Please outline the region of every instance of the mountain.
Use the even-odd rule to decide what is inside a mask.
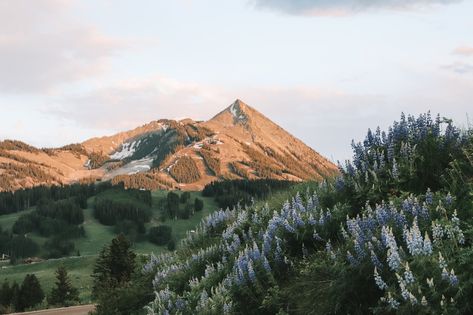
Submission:
[[[177,120],[163,119],[146,124],[135,129],[114,135],[90,139],[80,144],[73,144],[53,149],[38,149],[19,141],[7,140],[0,142],[0,190],[13,190],[43,184],[61,184],[102,180],[111,180],[115,182],[124,182],[126,186],[138,188],[165,188],[191,190],[202,189],[205,184],[218,179],[247,179],[268,178],[299,181],[313,179],[317,180],[337,172],[336,166],[253,108],[237,99],[233,104],[207,121],[195,121],[191,119]]]

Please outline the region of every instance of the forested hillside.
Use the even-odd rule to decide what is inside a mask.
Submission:
[[[218,211],[206,218],[194,233],[190,233],[175,253],[152,257],[143,269],[144,276],[151,278],[156,297],[146,308],[148,314],[426,314],[469,314],[473,311],[470,299],[473,294],[472,270],[473,262],[472,238],[473,210],[473,135],[471,130],[460,131],[449,120],[424,114],[416,118],[403,116],[385,132],[369,131],[363,142],[353,142],[354,159],[340,165],[341,175],[334,180],[297,186],[297,190],[273,197],[268,204],[255,203],[246,207]],[[104,302],[105,309],[114,307]]]

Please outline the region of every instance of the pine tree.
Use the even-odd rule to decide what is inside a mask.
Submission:
[[[19,308],[18,310],[22,311],[28,308],[30,308],[42,302],[44,298],[44,293],[39,282],[37,278],[34,274],[27,274],[25,277],[21,286],[19,300]]]
[[[135,268],[135,260],[136,254],[131,249],[131,244],[122,233],[120,235],[113,239],[111,245],[102,249],[97,260],[92,277],[94,278],[93,291],[93,296],[97,298],[101,295],[102,292],[106,293],[109,290],[122,286],[130,281]]]
[[[20,287],[17,282],[14,282],[11,287],[10,290],[11,297],[10,301],[10,305],[16,310],[20,310],[21,307],[20,302]]]
[[[79,297],[78,290],[72,286],[71,282],[68,276],[67,271],[64,266],[59,266],[56,272],[56,279],[55,286],[52,290],[48,298],[48,304],[52,305],[61,306],[68,306],[73,305],[79,302]]]
[[[3,283],[1,288],[0,289],[0,310],[1,310],[3,306],[3,310],[4,309],[8,308],[10,306],[12,298],[12,291],[8,282],[6,279]]]

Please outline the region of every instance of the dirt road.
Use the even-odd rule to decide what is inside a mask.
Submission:
[[[51,309],[37,311],[20,313],[15,313],[11,315],[63,315],[61,314],[70,315],[86,315],[95,308],[95,305],[82,305],[80,306],[69,307],[65,308]]]

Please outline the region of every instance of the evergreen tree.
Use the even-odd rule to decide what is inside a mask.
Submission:
[[[10,301],[10,305],[16,310],[20,310],[21,306],[20,305],[20,285],[19,287],[18,283],[14,282],[11,287],[10,290],[10,297],[11,297]]]
[[[73,305],[79,302],[79,297],[78,290],[72,286],[71,281],[68,276],[67,271],[64,266],[59,266],[56,272],[56,279],[55,286],[52,290],[48,299],[48,304],[52,305],[63,306],[68,306]]]
[[[194,204],[194,210],[195,212],[199,212],[199,211],[203,210],[204,204],[203,200],[202,200],[198,198],[196,198]]]
[[[39,282],[37,278],[34,274],[27,274],[25,277],[21,286],[19,300],[19,306],[17,310],[22,311],[28,308],[30,308],[42,302],[44,298],[44,293]]]
[[[180,200],[179,195],[173,192],[169,192],[167,196],[167,200],[168,214],[170,218],[176,218],[178,214],[179,210],[179,204]]]
[[[190,199],[190,196],[191,198],[190,192],[183,192],[180,197],[180,202],[184,204]]]
[[[128,282],[129,282],[134,271],[136,254],[131,249],[131,243],[121,234],[114,239],[113,238],[111,245],[102,249],[97,260],[92,277],[94,278],[93,291],[93,296],[99,298],[101,294],[118,287],[122,286]]]
[[[5,308],[7,308],[11,303],[12,295],[12,291],[8,282],[6,281],[8,280],[4,280],[4,281],[1,288],[0,289],[0,306],[2,306]]]

